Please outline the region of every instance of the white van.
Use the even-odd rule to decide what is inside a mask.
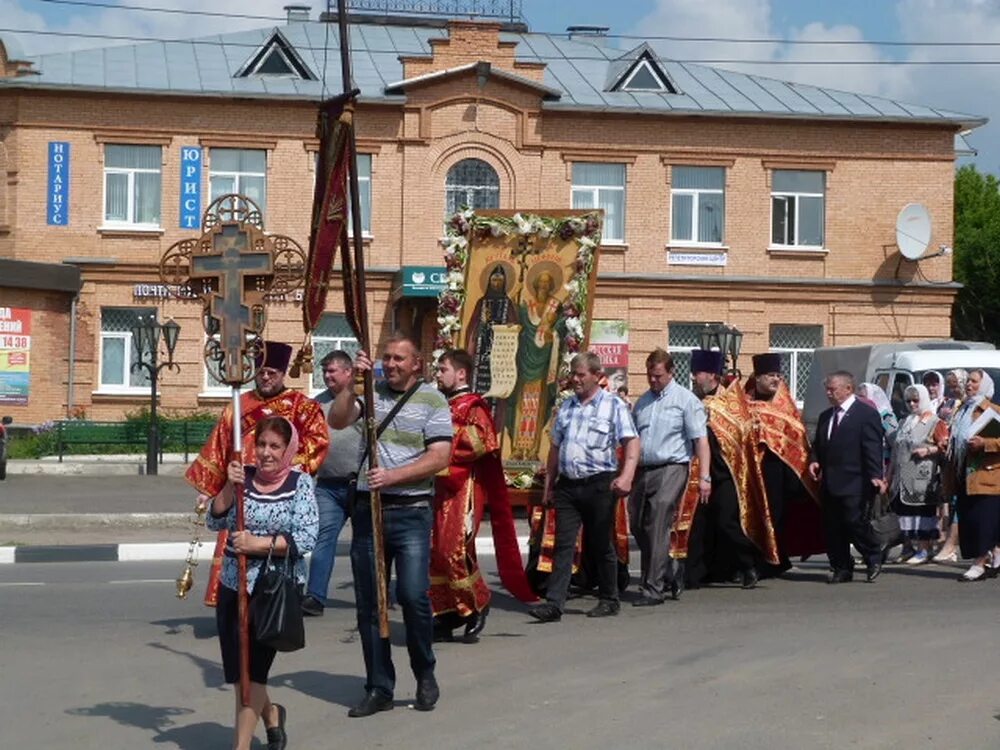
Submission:
[[[811,435],[821,412],[830,405],[826,397],[824,380],[827,374],[836,370],[852,372],[857,382],[874,382],[886,391],[899,418],[907,413],[902,393],[908,385],[921,382],[925,373],[932,371],[938,373],[943,384],[947,371],[954,369],[982,369],[989,373],[996,383],[1000,383],[1000,353],[989,343],[945,340],[914,341],[843,347],[827,347],[815,349],[803,409],[803,416]]]

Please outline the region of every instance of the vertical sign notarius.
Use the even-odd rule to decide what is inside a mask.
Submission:
[[[70,150],[70,142],[49,142],[47,206],[47,212],[46,216],[48,225],[63,226],[68,225],[69,221]]]

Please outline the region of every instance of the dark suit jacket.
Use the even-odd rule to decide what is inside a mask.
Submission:
[[[833,498],[855,498],[863,500],[871,497],[875,491],[870,480],[883,477],[883,445],[884,435],[882,421],[877,410],[857,399],[843,416],[832,438],[828,438],[829,425],[834,413],[833,406],[820,414],[812,447],[813,460],[819,463],[822,471],[821,487],[824,495]]]

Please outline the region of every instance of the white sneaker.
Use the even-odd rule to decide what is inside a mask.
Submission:
[[[929,553],[925,548],[914,553],[906,562],[907,565],[918,565],[927,563],[930,559]]]

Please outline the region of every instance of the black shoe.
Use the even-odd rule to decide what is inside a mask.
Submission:
[[[679,600],[685,589],[685,585],[683,576],[675,576],[670,583],[670,589],[671,599],[675,601]]]
[[[876,562],[868,565],[866,572],[866,581],[870,583],[874,582],[880,575],[882,568],[881,562]]]
[[[435,621],[433,633],[433,642],[452,642],[454,639],[452,630],[453,629]]]
[[[756,567],[751,567],[743,571],[741,579],[741,587],[744,589],[752,589],[756,587],[760,577]]]
[[[553,604],[547,602],[529,608],[528,613],[532,617],[539,621],[544,623],[551,622],[556,622],[560,620],[562,615],[560,609]]]
[[[618,615],[620,610],[620,605],[618,601],[606,600],[600,600],[597,605],[586,613],[586,616],[590,618],[598,618]]]
[[[827,582],[829,584],[834,584],[847,583],[853,581],[853,572],[846,570],[834,570],[828,575]]]
[[[462,639],[464,643],[475,643],[479,641],[479,635],[483,632],[489,612],[489,606],[485,609],[472,615],[466,624]]]
[[[439,698],[440,692],[439,687],[433,674],[432,673],[419,679],[417,684],[416,697],[413,708],[420,711],[430,711],[434,709]]]
[[[307,616],[322,616],[324,613],[324,603],[311,595],[307,595],[301,602],[301,609],[303,614]]]
[[[392,698],[386,697],[382,695],[375,690],[370,690],[366,694],[363,700],[358,704],[349,710],[348,716],[356,718],[371,716],[379,712],[392,710],[394,706]]]
[[[278,725],[275,727],[270,727],[266,728],[267,746],[268,750],[285,750],[287,743],[287,736],[285,730],[285,724],[287,712],[284,706],[278,704],[274,704],[277,709],[278,715]]]
[[[638,607],[647,607],[659,605],[664,603],[664,597],[659,597],[646,595],[642,595],[641,597],[633,601],[631,606]]]

